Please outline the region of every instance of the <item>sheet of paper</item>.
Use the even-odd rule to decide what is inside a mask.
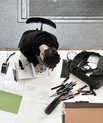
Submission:
[[[13,113],[17,114],[19,109],[22,98],[22,96],[11,93],[4,91],[0,90],[0,110],[1,110]]]
[[[97,64],[99,60],[99,57],[92,55],[91,54],[87,61],[88,62],[92,63]]]
[[[6,75],[4,75],[3,79],[0,79],[0,90],[2,90],[12,93],[20,95],[23,95],[23,88],[24,90],[23,86],[24,88],[24,83],[21,83],[14,80],[14,77],[12,67],[9,67]]]
[[[15,81],[14,78],[13,72],[13,68],[10,66],[9,65],[7,72],[8,73],[6,73],[4,78],[6,79],[4,80]]]
[[[11,123],[15,123],[16,119],[16,116],[18,115],[15,114],[3,111],[0,110],[0,122],[3,123],[9,123],[7,122]]]
[[[12,93],[20,95],[23,95],[24,87],[24,83],[22,83],[14,81],[4,80],[2,88],[2,90]]]
[[[31,102],[33,102],[37,104],[48,104],[48,102],[50,99],[49,90],[50,92],[49,88],[44,86],[45,87],[41,86],[29,85],[25,85],[25,87],[24,91],[25,89],[24,94],[24,99],[23,97],[24,101]]]
[[[47,70],[41,73],[38,73],[36,72],[34,67],[33,64],[31,64],[34,77],[35,78],[39,78],[46,77],[50,75],[49,70],[47,67],[46,69]]]

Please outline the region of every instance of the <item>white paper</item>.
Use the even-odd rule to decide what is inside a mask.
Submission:
[[[39,78],[46,77],[50,75],[49,72],[49,68],[46,68],[46,71],[45,71],[41,73],[39,71],[39,73],[35,71],[35,66],[34,68],[33,64],[31,64],[34,77],[35,78]]]
[[[48,104],[48,102],[50,99],[49,88],[44,86],[40,87],[42,86],[37,86],[33,85],[35,86],[31,85],[25,85],[25,87],[24,91],[25,89],[24,94],[24,99],[23,97],[24,101],[31,102],[33,102],[37,104]]]
[[[92,63],[97,64],[99,60],[99,57],[92,55],[91,54],[87,61],[88,62]]]
[[[12,93],[17,94],[22,96],[23,94],[23,83],[20,83],[18,82],[5,80],[3,83],[2,90]]]
[[[6,74],[5,75],[5,80],[14,81],[15,81],[14,78],[13,72],[13,68],[10,66],[9,66]]]
[[[3,123],[15,123],[16,121],[16,115],[8,112],[2,111],[0,109],[0,122]]]

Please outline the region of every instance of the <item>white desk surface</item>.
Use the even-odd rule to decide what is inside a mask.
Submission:
[[[10,121],[10,123],[62,123],[61,110],[62,110],[62,103],[59,104],[56,108],[50,115],[48,115],[44,113],[45,108],[47,107],[47,105],[54,99],[49,97],[50,96],[50,94],[55,93],[55,90],[53,91],[50,90],[52,87],[56,86],[62,83],[61,83],[64,80],[64,78],[60,78],[60,74],[61,74],[61,68],[62,68],[62,59],[68,59],[66,58],[67,52],[70,52],[71,50],[62,50],[58,52],[60,53],[60,57],[61,57],[60,63],[57,65],[57,67],[53,70],[53,72],[50,72],[50,75],[48,77],[39,78],[39,79],[31,79],[31,80],[26,80],[21,82],[18,82],[22,84],[23,83],[23,98],[21,103],[18,114],[12,114],[12,113],[4,112],[4,111],[0,111],[0,122],[2,122],[2,123],[8,123]],[[100,88],[100,89],[96,90],[97,96],[93,96],[93,95],[90,96],[82,96],[82,95],[80,95],[72,99],[68,100],[69,102],[75,102],[75,101],[87,101],[88,100],[89,102],[97,102],[97,103],[103,103],[103,87]],[[24,59],[24,56],[19,51],[16,51],[16,54],[10,58],[9,63],[10,63],[10,66],[9,67],[14,68],[15,65],[15,62],[17,59]],[[0,69],[2,65],[2,63],[6,61],[6,58],[7,58],[7,54],[10,55],[11,53],[15,52],[15,51],[0,51]],[[77,84],[76,87],[73,89],[75,90],[81,87],[86,84],[74,76],[76,76],[70,75],[70,79],[68,80],[68,82],[72,81],[77,81]],[[29,91],[27,91],[27,88],[38,88],[38,93],[39,91],[42,91],[43,88],[43,91],[47,91],[43,93],[45,93],[48,92],[47,97],[44,97],[43,99],[40,99],[41,97],[38,96],[41,96],[40,93],[39,94],[37,94],[37,91],[35,92],[35,89],[34,90],[32,89],[32,94]],[[0,73],[0,80],[1,80],[0,83],[5,81],[5,75],[4,74]],[[101,55],[103,55],[103,51],[102,50],[94,50],[95,52],[99,52]],[[39,99],[39,101],[35,99],[32,99],[34,98],[37,97],[37,99]],[[29,99],[28,98],[30,95],[29,94],[31,94],[31,97]],[[74,52],[80,52],[80,50]],[[36,93],[36,95],[32,95],[33,94]],[[40,100],[42,100],[40,104]],[[12,115],[14,118],[12,118]],[[4,119],[7,119],[7,120],[4,120]],[[40,87],[39,89],[38,87]],[[34,93],[33,92],[34,91]]]

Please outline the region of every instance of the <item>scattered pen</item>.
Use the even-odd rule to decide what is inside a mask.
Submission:
[[[89,101],[77,101],[74,103],[89,103]]]
[[[73,89],[73,86],[77,85],[76,84],[76,82],[71,82],[69,83],[65,83],[67,84],[60,86],[62,87],[58,89],[55,94],[51,95],[50,97],[56,96],[63,93],[67,92],[71,92],[69,91]]]
[[[17,83],[16,73],[16,70],[14,68],[13,70],[14,79]]]
[[[92,95],[96,96],[96,93],[94,92],[90,93],[82,93],[82,95]]]
[[[50,89],[53,90],[62,86],[64,85],[61,85],[57,86]]]
[[[94,92],[92,90],[80,90],[81,93],[87,93]]]
[[[95,96],[98,94],[94,93],[96,92],[92,90],[92,94]]]
[[[82,87],[78,89],[73,92],[72,91],[73,95],[75,92],[80,93],[80,91],[87,87],[87,85],[86,85],[82,86]]]
[[[53,90],[62,86],[69,78],[68,76],[60,85],[52,88],[50,89]]]
[[[81,90],[87,87],[87,85],[83,86],[82,87],[78,89],[73,92],[72,92],[67,95],[65,95],[65,98],[66,100],[70,98],[68,97],[71,96],[71,95],[75,97],[75,96],[79,95]]]
[[[61,84],[64,84],[69,78],[68,76]]]

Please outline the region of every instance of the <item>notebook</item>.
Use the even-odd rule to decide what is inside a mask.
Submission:
[[[41,73],[37,73],[35,70],[35,68],[32,63],[29,62],[25,59],[21,60],[19,60],[15,62],[16,72],[17,81],[18,80],[23,80],[28,79],[39,78],[44,77],[49,75],[49,69],[47,68],[45,72]],[[23,67],[20,67],[20,65],[21,63],[22,65],[21,66]]]

